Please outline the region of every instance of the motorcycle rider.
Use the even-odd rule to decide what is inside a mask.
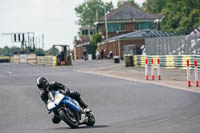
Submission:
[[[70,97],[75,99],[80,105],[84,110],[85,112],[89,112],[91,111],[88,107],[88,105],[83,102],[80,96],[80,93],[76,91],[70,91],[70,89],[64,85],[58,82],[53,82],[49,83],[47,79],[43,77],[38,77],[37,80],[37,86],[41,92],[40,95],[41,98],[43,102],[47,105],[47,102],[49,98],[48,96],[48,92],[51,91],[56,91],[60,90],[62,94],[67,95],[65,96],[70,96]],[[52,119],[52,122],[56,124],[58,124],[61,120],[57,117],[54,115]]]

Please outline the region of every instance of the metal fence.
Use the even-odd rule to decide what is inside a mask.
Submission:
[[[145,48],[143,52],[144,53],[147,55],[200,55],[200,36],[187,36],[183,35],[185,36],[176,36],[164,37],[146,38],[145,41]]]

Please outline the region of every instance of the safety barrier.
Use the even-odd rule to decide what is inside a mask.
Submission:
[[[20,56],[19,55],[15,55],[11,57],[11,61],[12,63],[16,63],[19,64],[20,62]]]
[[[23,54],[19,55],[15,55],[12,57],[11,58],[11,62],[19,64],[20,63],[35,64],[50,66],[57,66],[57,57],[55,56],[36,56],[36,54]]]
[[[187,67],[187,60],[189,60],[191,62],[190,67],[193,68],[194,68],[194,60],[197,60],[197,62],[200,62],[200,55],[169,55],[153,56],[145,56],[139,55],[135,56],[131,55],[125,55],[125,62],[127,67],[131,66],[138,67],[145,67],[145,61],[146,57],[148,60],[148,64],[150,67],[151,63],[151,58],[153,58],[154,62],[154,67],[157,68],[157,59],[160,59],[160,67],[173,68],[177,68],[186,69]],[[198,66],[199,68],[200,66],[200,65]],[[134,65],[131,65],[132,64]]]
[[[8,56],[0,56],[0,63],[3,63],[10,62],[10,57]]]
[[[37,59],[36,61],[37,57],[36,54],[27,54],[26,59],[28,61],[25,61],[29,64],[36,64],[37,63]]]
[[[55,56],[37,56],[37,64],[51,66],[56,66],[57,64],[57,57]]]

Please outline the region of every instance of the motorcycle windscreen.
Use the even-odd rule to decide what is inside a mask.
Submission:
[[[62,94],[58,92],[56,92],[55,98],[55,102],[58,106],[59,105],[61,101],[62,101],[65,96]]]
[[[56,107],[54,103],[52,102],[48,102],[47,106],[48,110],[51,110]]]

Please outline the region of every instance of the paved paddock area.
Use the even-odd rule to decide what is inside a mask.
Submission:
[[[105,75],[103,76],[118,78],[123,79],[140,82],[147,83],[155,84],[173,88],[184,90],[192,92],[200,93],[200,87],[195,87],[194,72],[192,68],[191,71],[191,83],[192,87],[188,87],[187,84],[187,78],[186,71],[185,69],[171,68],[169,69],[165,68],[161,68],[161,80],[157,80],[156,76],[157,72],[157,69],[154,69],[155,76],[155,80],[151,80],[151,71],[149,66],[149,80],[145,80],[145,68],[137,67],[125,67],[125,62],[123,61],[122,60],[120,64],[114,64],[112,60],[103,60],[86,62],[79,60],[74,62],[75,66],[79,66],[80,63],[86,64],[90,67],[79,67],[79,71],[87,73],[95,74],[100,75]],[[200,77],[200,73],[198,73],[199,78]],[[95,67],[92,66],[95,64]]]

